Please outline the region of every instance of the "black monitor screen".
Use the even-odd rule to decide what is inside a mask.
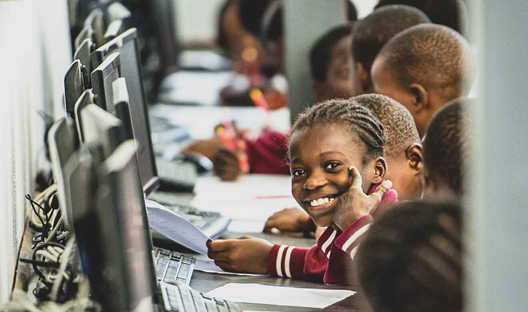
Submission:
[[[82,75],[81,64],[77,59],[71,65],[66,74],[64,79],[65,99],[66,111],[71,118],[73,117],[74,106],[78,99],[84,91],[84,85]]]
[[[114,113],[112,104],[113,102],[113,94],[112,85],[114,81],[121,77],[120,57],[119,53],[112,53],[98,66],[92,71],[91,78],[94,93],[96,96],[96,100],[97,104],[109,112]]]
[[[92,66],[104,63],[110,58],[109,54],[115,51],[120,53],[121,67],[121,76],[125,78],[129,95],[129,103],[133,129],[135,139],[138,143],[138,157],[140,168],[141,178],[144,190],[147,195],[154,190],[158,186],[158,182],[154,151],[152,147],[148,110],[145,97],[143,85],[141,78],[141,68],[139,56],[137,52],[137,34],[136,29],[129,29],[117,37],[95,51],[92,55]]]
[[[64,172],[64,168],[67,162],[77,149],[77,140],[75,130],[71,119],[63,118],[54,123],[48,133],[49,152],[52,163],[52,169],[56,184],[57,184],[57,190],[61,212],[65,221],[67,226],[71,229],[73,227],[72,210],[71,212],[72,207],[69,190],[69,186],[66,180]]]
[[[112,213],[116,220],[114,233],[119,236],[120,245],[114,252],[116,257],[112,267],[117,267],[122,272],[115,272],[125,277],[127,303],[129,311],[151,311],[153,307],[153,296],[156,283],[153,260],[151,252],[152,248],[149,227],[145,212],[145,202],[139,172],[137,166],[134,141],[128,140],[120,146],[106,161],[104,165],[109,174],[110,190],[113,200],[109,206],[115,209]],[[113,240],[117,238],[107,238]]]

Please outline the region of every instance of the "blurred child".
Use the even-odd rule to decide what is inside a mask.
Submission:
[[[242,23],[242,18],[240,10],[240,5],[239,1],[233,0],[227,0],[220,10],[218,17],[217,40],[217,44],[227,57],[231,59],[234,63],[234,69],[240,73],[243,69],[243,52],[253,48],[256,54],[256,58],[259,63],[264,63],[265,58],[264,47],[257,37],[247,30]]]
[[[348,274],[359,242],[373,220],[372,214],[397,200],[397,193],[391,189],[391,181],[384,181],[387,170],[386,162],[384,158],[384,136],[383,127],[371,113],[352,99],[346,100],[332,100],[315,105],[299,117],[293,126],[289,148],[292,179],[292,195],[298,203],[311,217],[318,226],[328,227],[313,248],[298,248],[277,244],[273,245],[265,240],[247,237],[209,242],[209,256],[221,268],[231,271],[253,273],[267,273],[275,276],[321,280],[327,283],[345,283],[350,282]]]
[[[351,39],[352,25],[343,25],[333,28],[316,41],[310,52],[310,65],[312,76],[314,80],[313,91],[316,102],[320,102],[331,99],[340,98],[347,98],[353,96],[352,91],[351,69],[352,65],[351,50]]]
[[[357,103],[369,109],[374,116],[380,121],[384,128],[385,138],[385,157],[388,167],[386,178],[391,180],[400,200],[414,200],[420,197],[422,190],[421,178],[422,166],[422,148],[417,130],[412,117],[407,109],[395,101],[385,96],[374,94],[353,97]],[[272,215],[265,224],[265,231],[276,229],[287,232],[309,232],[315,230],[315,226],[307,214],[296,208],[287,208]]]
[[[439,25],[428,24],[415,26],[400,33],[390,40],[383,48],[376,59],[372,68],[372,77],[375,91],[392,98],[406,107],[412,114],[420,136],[424,135],[428,123],[436,111],[451,100],[464,96],[466,92],[465,87],[470,75],[469,61],[470,47],[468,43],[460,34],[448,27]]]
[[[376,57],[384,45],[393,37],[404,30],[419,24],[430,23],[430,21],[424,13],[415,8],[403,5],[393,5],[381,8],[373,12],[362,20],[358,21],[354,28],[352,43],[352,67],[353,95],[359,95],[373,92],[373,88],[371,74],[371,69]]]
[[[464,193],[464,182],[466,163],[465,159],[471,134],[468,124],[469,117],[466,111],[474,101],[466,99],[464,100],[455,100],[438,111],[432,119],[429,125],[423,142],[424,150],[424,167],[422,179],[424,198],[431,199],[441,199],[458,200]]]
[[[399,205],[379,218],[372,226],[359,248],[356,256],[357,274],[360,286],[360,293],[365,296],[374,311],[409,312],[463,312],[463,281],[464,275],[461,210],[458,205],[447,203],[407,202]]]
[[[390,5],[399,5],[397,4],[412,6],[424,12],[428,16],[432,23],[443,25],[451,28],[462,34],[466,34],[467,28],[468,14],[465,2],[461,0],[380,0],[378,4],[376,5],[375,10]]]

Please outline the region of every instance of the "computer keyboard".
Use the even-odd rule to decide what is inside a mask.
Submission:
[[[203,293],[194,290],[185,284],[179,283],[172,285],[160,282],[160,287],[165,311],[170,312],[228,312],[241,311],[236,303],[213,297],[211,297]]]
[[[193,272],[196,259],[193,257],[183,255],[177,252],[165,249],[154,247],[153,252],[155,263],[157,277],[158,281],[162,281],[168,283],[174,283],[178,282],[188,284],[190,283],[191,277]]]
[[[181,192],[192,192],[194,188],[198,175],[197,170],[195,165],[191,163],[176,160],[172,161],[168,161],[158,157],[156,157],[156,164],[157,170],[161,183],[160,188],[161,190]]]
[[[150,196],[158,202],[193,224],[201,230],[210,238],[216,238],[226,231],[232,219],[223,216],[218,212],[204,211],[192,206],[176,203],[170,200],[170,196],[165,193],[155,193]],[[153,238],[158,239],[158,235],[153,235]]]

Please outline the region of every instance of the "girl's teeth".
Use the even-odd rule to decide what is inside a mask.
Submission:
[[[334,198],[321,198],[319,199],[310,201],[310,205],[313,207],[319,206],[325,204],[330,203],[334,201]]]

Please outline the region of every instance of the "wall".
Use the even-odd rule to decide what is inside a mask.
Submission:
[[[26,193],[34,194],[34,181],[38,156],[43,154],[44,125],[38,111],[45,111],[51,115],[61,115],[63,87],[62,82],[65,71],[71,61],[66,8],[66,0],[27,0],[25,1],[0,1],[0,110],[0,141],[2,145],[0,149],[0,304],[8,299],[11,289],[16,258],[24,228],[24,219],[26,211],[26,201],[24,197]]]

